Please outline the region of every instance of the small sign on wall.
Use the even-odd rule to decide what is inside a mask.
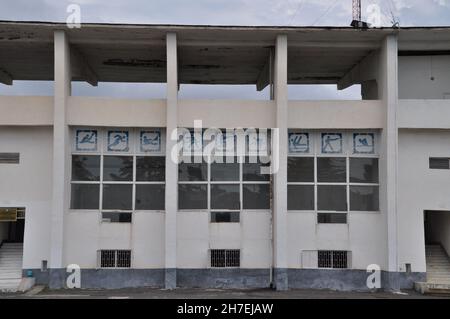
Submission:
[[[289,133],[288,137],[289,149],[289,153],[309,153],[310,151],[310,141],[309,134],[307,133]]]
[[[129,150],[129,132],[127,131],[108,131],[107,140],[107,150],[113,152],[128,152]]]
[[[374,154],[375,152],[375,145],[374,134],[372,133],[354,133],[353,136],[353,141],[354,153],[357,154]]]
[[[76,150],[79,151],[97,151],[97,130],[83,130],[79,129],[81,130],[76,130]]]
[[[342,153],[343,149],[343,144],[342,133],[322,133],[321,146],[322,144],[322,153],[329,154],[337,154]]]
[[[160,152],[161,150],[161,132],[159,131],[141,131],[140,136],[140,148],[141,152]]]
[[[16,222],[17,220],[17,208],[0,208],[0,222]]]

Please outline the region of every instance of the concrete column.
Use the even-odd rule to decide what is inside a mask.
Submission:
[[[177,260],[177,197],[177,190],[178,168],[177,164],[172,157],[171,150],[176,145],[176,141],[170,138],[173,131],[177,128],[178,96],[178,76],[177,53],[177,38],[175,33],[168,33],[166,38],[167,52],[167,92],[166,127],[167,131],[166,146],[166,177],[165,200],[165,285],[166,289],[172,289],[176,288],[177,282],[176,276]]]
[[[274,134],[274,143],[278,143],[278,154],[274,154],[278,163],[279,170],[274,174],[273,209],[273,219],[274,279],[274,283],[277,290],[284,290],[288,289],[287,263],[287,160],[288,134],[287,130],[288,114],[288,98],[287,75],[287,60],[288,56],[287,49],[288,47],[286,35],[279,35],[276,40],[274,70],[274,96],[276,107],[276,128],[278,128],[278,134]]]
[[[382,211],[386,214],[387,236],[387,276],[384,284],[389,288],[395,290],[399,290],[398,265],[397,214],[397,176],[398,154],[398,131],[397,120],[398,98],[398,47],[396,35],[389,35],[384,39],[380,54],[380,62],[379,93],[385,107],[385,125],[382,133],[381,140],[380,178],[381,182],[380,189],[380,200]]]
[[[67,105],[67,100],[71,93],[71,81],[70,52],[68,40],[66,33],[60,29],[54,32],[54,115],[53,138],[53,168],[51,232],[50,276],[49,281],[51,287],[59,287],[63,281],[64,272],[60,270],[64,267],[63,253],[64,241],[64,216],[68,208],[69,189],[68,182],[70,177],[68,169],[69,157],[69,131],[66,119]]]

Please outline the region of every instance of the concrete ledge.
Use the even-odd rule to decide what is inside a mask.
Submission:
[[[450,294],[450,284],[446,284],[442,283],[442,284],[438,283],[420,282],[416,282],[414,285],[414,289],[418,292],[422,294],[431,294],[429,293],[436,294],[446,294],[446,295]]]

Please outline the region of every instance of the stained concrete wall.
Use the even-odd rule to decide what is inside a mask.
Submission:
[[[41,260],[49,260],[50,254],[50,224],[52,165],[52,129],[48,127],[8,127],[0,126],[0,151],[20,153],[20,164],[0,164],[0,207],[25,207],[26,211],[23,266],[27,268],[41,268]]]

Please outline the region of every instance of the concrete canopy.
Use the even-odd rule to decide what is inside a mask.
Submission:
[[[179,83],[184,84],[255,84],[259,82],[259,90],[267,85],[271,50],[274,46],[276,35],[287,34],[289,43],[288,60],[289,65],[288,80],[290,84],[317,84],[322,83],[335,84],[356,65],[373,51],[379,48],[382,40],[387,34],[399,33],[399,50],[450,50],[450,28],[406,28],[398,29],[386,28],[362,30],[345,27],[264,27],[153,25],[95,24],[83,24],[80,29],[68,29],[64,23],[30,22],[18,22],[2,21],[0,25],[0,82],[8,84],[13,80],[53,80],[53,31],[62,29],[67,32],[72,50],[72,76],[74,81],[87,81],[95,86],[98,81],[107,82],[139,82],[162,83],[166,81],[166,60],[165,37],[168,32],[177,32],[179,56]],[[428,45],[432,40],[433,46]]]

